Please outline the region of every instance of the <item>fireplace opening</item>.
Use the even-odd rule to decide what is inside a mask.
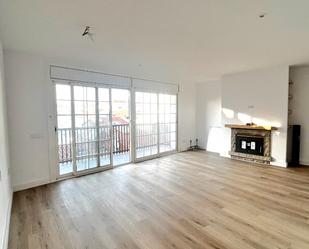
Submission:
[[[244,135],[238,134],[240,135],[236,135],[236,152],[263,156],[264,154],[264,137],[258,136],[254,136]]]

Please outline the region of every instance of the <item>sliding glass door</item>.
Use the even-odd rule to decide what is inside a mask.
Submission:
[[[131,105],[131,99],[130,90],[107,87],[99,87],[96,85],[68,83],[66,84],[56,84],[57,128],[56,126],[57,144],[58,174],[61,177],[81,174],[128,163],[132,161],[131,152],[131,140],[134,146],[133,159],[137,161],[158,156],[162,154],[171,152],[177,150],[177,95],[173,94],[141,91],[135,91],[133,97],[134,111],[134,135],[131,139],[131,115],[130,109]]]
[[[97,119],[96,96],[96,90],[94,87],[74,86],[73,87],[74,109],[73,114],[73,118],[74,126],[73,132],[75,140],[74,142],[76,169],[77,171],[81,171],[94,168],[99,166],[98,151],[98,134]]]
[[[135,109],[136,113],[135,118],[136,116],[135,127],[135,154],[137,159],[154,155],[158,154],[158,97],[156,93],[140,92],[135,92]]]
[[[90,171],[98,170],[101,168],[127,163],[131,161],[130,138],[130,94],[129,90],[69,84],[56,84],[57,125],[56,132],[57,133],[58,161],[59,177],[64,176],[77,174]]]
[[[145,159],[150,157],[154,157],[166,152],[170,152],[176,150],[177,142],[177,96],[174,94],[161,94],[157,93],[136,91],[135,95],[135,155],[137,160]]]
[[[98,141],[99,163],[101,167],[111,165],[111,152],[112,154],[111,145],[111,115],[110,108],[111,110],[110,93],[110,89],[108,88],[98,88],[97,91],[97,104],[98,108],[97,117]]]
[[[69,174],[73,172],[73,137],[72,118],[72,93],[70,85],[64,85],[56,84],[56,92],[57,114],[57,127],[54,129],[57,133],[57,152],[59,171],[59,175],[64,175]]]
[[[130,91],[126,89],[111,89],[111,94],[112,116],[112,126],[113,148],[113,155],[112,159],[113,161],[113,165],[116,166],[124,164],[131,162],[131,149],[130,151],[131,146],[130,141],[131,141],[130,136],[131,135],[130,130]]]
[[[176,95],[164,94],[159,94],[159,135],[160,133],[159,142],[159,152],[162,153],[164,152],[176,150],[176,143],[177,131],[176,133],[177,125],[177,108]]]

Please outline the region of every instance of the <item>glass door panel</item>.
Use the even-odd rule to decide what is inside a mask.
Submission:
[[[154,155],[158,153],[158,96],[156,93],[142,92],[135,92],[135,109],[136,113],[135,118],[136,118],[135,131],[135,139],[136,159]]]
[[[94,168],[98,166],[98,148],[96,112],[96,90],[94,87],[74,86],[74,113],[75,131],[74,129],[75,137],[76,166],[78,172],[79,171]]]
[[[99,145],[99,154],[100,166],[103,166],[110,165],[111,161],[111,141],[110,120],[110,89],[106,88],[98,88],[98,113]]]
[[[106,88],[86,86],[70,84],[56,84],[57,126],[57,144],[59,175],[63,176],[101,167],[105,166],[125,164],[131,162],[130,117],[130,91],[126,89]],[[135,158],[140,159],[155,156],[165,152],[176,150],[177,142],[177,95],[138,91],[135,95],[135,135],[133,143],[135,146]]]
[[[68,174],[73,172],[72,134],[72,123],[71,100],[72,102],[71,93],[71,85],[66,85],[56,84],[56,95],[57,117],[57,133],[58,163],[59,175],[63,175]]]
[[[177,112],[177,104],[176,95],[164,94],[159,94],[159,135],[160,133],[159,142],[159,151],[160,153],[170,151],[172,151],[176,149],[176,132],[177,116],[176,118]]]
[[[112,123],[113,145],[113,165],[119,165],[131,162],[130,155],[130,94],[129,90],[123,89],[112,89],[112,102],[111,100],[112,106]]]
[[[135,130],[135,151],[136,159],[138,159],[149,156],[154,156],[158,154],[176,150],[177,144],[177,95],[173,94],[163,94],[144,92],[135,92],[135,117],[136,121]]]
[[[130,90],[97,87],[69,84],[56,84],[57,125],[58,155],[59,176],[73,175],[80,172],[105,166],[125,164],[131,162],[130,139]]]

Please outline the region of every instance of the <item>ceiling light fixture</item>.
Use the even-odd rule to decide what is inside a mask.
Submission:
[[[266,13],[263,13],[259,15],[259,18],[263,19],[266,15]]]
[[[90,32],[90,26],[86,26],[83,33],[82,32],[82,37],[87,36],[93,41],[94,41],[93,37],[94,33]]]

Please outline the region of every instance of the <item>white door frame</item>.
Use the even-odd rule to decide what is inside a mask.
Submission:
[[[113,163],[113,145],[112,110],[112,97],[111,95],[112,89],[123,89],[128,90],[131,99],[131,89],[126,87],[108,85],[102,84],[81,82],[61,81],[57,81],[51,80],[51,86],[53,89],[52,104],[49,109],[50,115],[48,120],[50,142],[49,143],[49,147],[50,155],[55,155],[50,157],[50,165],[51,181],[55,181],[79,176],[102,171],[114,168],[123,165],[123,164],[114,166]],[[109,106],[110,104],[109,113],[110,137],[110,164],[80,171],[77,171],[76,164],[76,159],[75,136],[75,132],[74,105],[74,92],[73,90],[74,86],[94,87],[97,93],[99,88],[104,88],[109,90]],[[58,160],[58,152],[57,148],[58,144],[57,121],[57,110],[56,87],[57,84],[68,85],[71,87],[71,109],[72,138],[72,152],[73,168],[73,172],[61,175]],[[124,164],[131,164],[133,158],[132,155],[132,145],[130,145],[130,162]],[[130,141],[132,141],[131,116],[130,118],[129,130],[130,134]],[[129,113],[131,113],[131,105],[129,105]],[[96,113],[97,118],[98,117],[98,113]],[[97,96],[96,101],[97,103]]]
[[[130,162],[124,164],[129,164],[132,162],[139,162],[171,154],[177,153],[178,149],[178,93],[166,91],[155,91],[147,89],[138,89],[131,87],[126,87],[114,85],[98,83],[91,83],[75,81],[51,80],[50,86],[52,90],[52,96],[49,97],[49,113],[48,117],[49,139],[49,156],[50,172],[50,181],[55,181],[102,171],[114,168],[122,165],[113,166],[112,157],[113,159],[113,150],[112,117],[111,89],[125,89],[129,91],[129,110],[130,118],[129,122],[130,140]],[[89,169],[75,173],[71,173],[63,175],[60,175],[58,159],[58,150],[57,152],[58,141],[57,132],[54,131],[57,127],[57,114],[56,91],[56,84],[70,85],[73,86],[78,85],[99,88],[105,88],[109,89],[110,107],[110,119],[111,157],[110,164],[106,166]],[[175,150],[160,153],[159,148],[157,154],[140,158],[136,158],[136,152],[135,148],[136,142],[136,111],[135,94],[137,91],[155,93],[159,94],[163,93],[176,95],[176,146]],[[71,97],[71,104],[73,101],[73,94]],[[75,147],[72,142],[72,149]],[[158,141],[160,135],[158,132]],[[72,139],[74,137],[72,131]],[[132,77],[131,82],[132,84],[133,78]],[[159,121],[158,123],[158,130],[159,128]],[[158,145],[159,147],[159,140]]]
[[[155,91],[151,90],[134,88],[133,90],[132,88],[132,94],[133,98],[132,98],[134,102],[130,103],[132,104],[132,110],[134,110],[133,118],[134,120],[134,125],[132,131],[133,134],[134,132],[134,142],[136,139],[135,135],[136,133],[136,107],[135,96],[136,92],[140,92],[155,93],[157,94],[157,122],[158,128],[157,126],[158,140],[157,144],[158,148],[157,153],[153,155],[145,156],[140,158],[136,158],[136,150],[135,146],[131,148],[133,152],[134,150],[134,155],[133,162],[136,163],[161,157],[177,153],[178,149],[178,93],[172,92]],[[159,94],[168,94],[175,95],[176,97],[176,132],[175,130],[176,135],[175,140],[176,138],[176,145],[174,150],[164,152],[160,152],[159,145],[160,147],[160,135],[159,110]]]

